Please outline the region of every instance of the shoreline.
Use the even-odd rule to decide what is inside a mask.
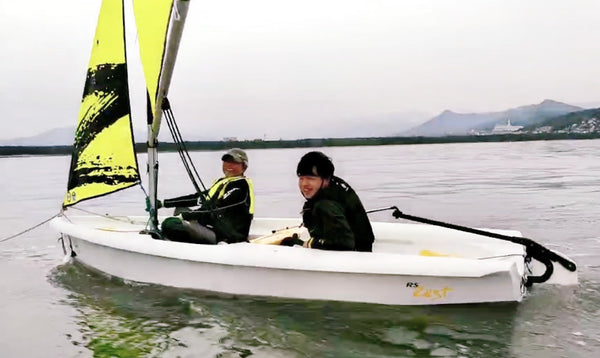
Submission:
[[[308,148],[315,147],[398,145],[427,144],[469,143],[486,142],[514,142],[527,141],[596,139],[600,137],[600,133],[546,133],[544,134],[511,134],[476,136],[471,135],[459,136],[429,137],[382,137],[352,138],[314,138],[290,140],[253,140],[231,141],[186,141],[185,145],[189,151],[214,150],[221,150],[233,147],[246,149]],[[0,146],[0,156],[37,155],[70,155],[73,147],[69,145],[58,145],[56,146]],[[168,152],[178,151],[176,145],[171,142],[159,142],[159,151]],[[136,153],[141,153],[147,150],[146,143],[136,143],[135,148]]]

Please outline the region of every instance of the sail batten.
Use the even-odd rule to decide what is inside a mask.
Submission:
[[[137,160],[135,155],[129,96],[124,30],[124,13],[122,0],[103,0],[93,43],[79,115],[70,167],[70,173],[63,207],[69,206],[84,200],[100,196],[133,186],[140,182]]]

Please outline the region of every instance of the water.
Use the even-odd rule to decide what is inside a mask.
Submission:
[[[368,209],[396,205],[405,213],[468,226],[514,229],[573,258],[577,262],[581,283],[575,288],[536,286],[521,304],[490,304],[426,307],[399,307],[363,304],[236,297],[131,283],[105,277],[72,263],[62,265],[63,255],[55,233],[46,225],[17,238],[0,243],[0,328],[0,355],[4,357],[413,357],[587,357],[600,353],[600,236],[596,227],[600,213],[600,140],[508,143],[479,143],[333,148],[321,148],[335,160],[336,173],[354,186]],[[65,190],[69,157],[0,157],[2,176],[0,211],[0,239],[37,224],[57,213]],[[296,186],[295,165],[306,149],[249,150],[250,166],[248,173],[255,182],[257,216],[298,216],[302,201]],[[115,214],[142,213],[143,192],[135,188],[85,204],[81,207],[97,212],[110,212]],[[161,155],[161,198],[191,193],[192,189],[175,154]],[[192,156],[207,185],[220,173],[220,152],[192,152]],[[372,220],[394,221],[389,212],[373,214]]]

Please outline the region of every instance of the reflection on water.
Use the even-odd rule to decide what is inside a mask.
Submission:
[[[510,355],[509,345],[514,318],[517,308],[517,304],[494,304],[418,307],[404,307],[336,302],[290,300],[229,296],[150,285],[132,284],[94,272],[76,262],[55,268],[48,277],[52,283],[70,291],[65,304],[75,306],[79,314],[77,318],[83,341],[72,340],[74,345],[84,345],[98,357],[150,356],[287,357],[392,357],[402,356],[423,357],[439,356],[462,357],[506,357]]]

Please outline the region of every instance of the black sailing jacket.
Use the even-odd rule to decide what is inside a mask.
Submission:
[[[208,192],[214,191],[216,194],[208,198],[198,209],[181,213],[184,220],[196,220],[203,225],[212,228],[216,235],[218,241],[224,241],[231,243],[247,241],[248,234],[253,216],[253,199],[252,186],[247,177],[240,177],[236,180],[226,180],[229,178],[221,178],[215,181]],[[191,206],[198,203],[199,193],[186,196],[165,200],[165,207],[184,206]]]
[[[342,179],[334,176],[330,181],[329,186],[320,190],[314,197],[306,201],[303,208],[303,221],[312,238],[312,248],[331,250],[341,250],[372,251],[372,245],[374,241],[373,231],[365,210],[359,198],[353,189]]]

